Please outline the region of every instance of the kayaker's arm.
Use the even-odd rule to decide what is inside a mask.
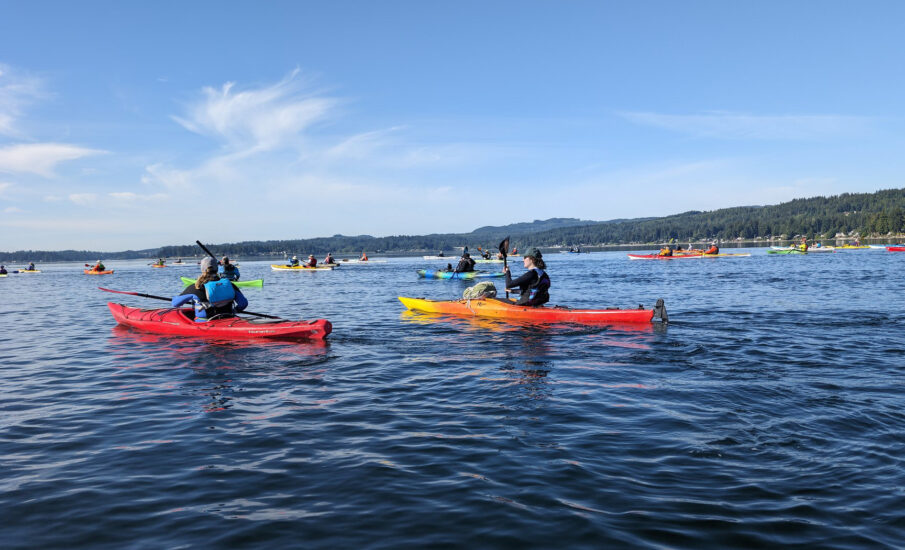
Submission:
[[[246,297],[242,293],[237,286],[233,284],[233,286],[236,295],[234,299],[236,303],[236,311],[243,311],[248,305],[248,301]]]
[[[172,298],[171,305],[175,308],[180,307],[192,301],[197,297],[193,294],[182,294]]]

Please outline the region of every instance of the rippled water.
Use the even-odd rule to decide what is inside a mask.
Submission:
[[[434,264],[410,258],[319,273],[274,273],[265,262],[242,262],[243,278],[265,278],[264,289],[246,289],[253,310],[293,318],[328,318],[335,328],[327,344],[225,343],[153,336],[114,326],[106,301],[157,308],[162,302],[103,293],[97,285],[161,295],[179,293],[179,275],[193,275],[195,267],[151,269],[142,262],[109,262],[113,277],[87,277],[73,264],[43,265],[44,273],[1,278],[0,376],[0,531],[6,548],[144,547],[154,548],[237,547],[372,548],[427,547],[809,547],[834,548],[901,547],[905,538],[905,442],[903,270],[905,255],[873,250],[775,258],[755,249],[751,258],[661,262],[628,261],[624,253],[549,256],[553,302],[588,307],[651,305],[663,296],[673,323],[667,326],[601,328],[515,325],[405,313],[396,295],[454,298],[468,282],[418,279],[413,270]]]

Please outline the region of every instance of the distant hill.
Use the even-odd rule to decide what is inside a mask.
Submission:
[[[704,212],[691,211],[663,217],[594,221],[571,218],[556,218],[498,226],[483,226],[469,233],[435,234],[415,236],[401,235],[383,237],[334,235],[330,237],[216,244],[208,245],[214,252],[242,258],[307,254],[356,254],[364,250],[370,253],[414,253],[452,251],[467,245],[473,250],[480,246],[494,251],[505,235],[512,236],[512,246],[595,246],[616,244],[657,243],[673,238],[681,242],[715,239],[725,240],[790,237],[797,235],[827,239],[855,234],[863,237],[905,234],[905,188],[868,193],[798,199],[777,205],[735,207]],[[195,244],[110,253],[93,251],[20,251],[0,254],[0,262],[23,261],[90,261],[97,258],[112,259],[198,256],[200,252]]]

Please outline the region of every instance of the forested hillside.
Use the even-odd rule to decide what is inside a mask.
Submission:
[[[727,240],[765,238],[799,235],[827,239],[840,235],[882,236],[905,233],[905,188],[868,193],[798,199],[777,205],[736,207],[705,212],[693,211],[664,217],[598,222],[568,218],[556,218],[496,227],[485,226],[468,233],[375,237],[368,235],[327,237],[269,241],[252,241],[209,245],[218,254],[226,254],[242,258],[330,252],[344,254],[395,252],[430,253],[467,246],[474,250],[479,246],[495,249],[502,237],[511,234],[515,246],[594,246],[620,244],[661,243],[673,237],[680,241],[718,239]],[[0,261],[20,260],[47,261],[79,261],[100,257],[107,259],[154,257],[188,257],[201,254],[195,244],[118,252],[74,251],[20,251],[0,254]]]

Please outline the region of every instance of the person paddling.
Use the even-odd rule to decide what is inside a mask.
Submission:
[[[803,252],[807,252],[808,248],[807,239],[806,237],[802,237],[802,241],[800,247],[800,248]]]
[[[306,263],[305,264],[306,267],[312,268],[316,267],[317,263],[317,261],[313,254],[310,254]]]
[[[177,308],[189,303],[193,306],[195,317],[195,322],[205,322],[216,318],[235,317],[236,313],[244,310],[248,305],[247,299],[231,281],[219,277],[216,261],[210,257],[206,257],[201,262],[202,275],[193,284],[186,287],[181,294],[172,298],[172,307]]]
[[[328,252],[325,258],[322,263],[326,265],[336,264],[336,263],[332,255],[332,253]]]
[[[97,272],[101,272],[106,270],[105,266],[100,259],[95,264],[91,269],[93,271]]]
[[[710,248],[706,250],[703,254],[706,255],[714,255],[719,254],[719,247],[718,247],[716,242],[715,241],[711,243]]]
[[[230,262],[229,257],[224,256],[221,261],[218,269],[218,273],[221,279],[226,279],[230,281],[238,281],[240,278],[240,273],[238,267]]]
[[[368,258],[365,252],[366,251],[362,251],[359,261],[363,261],[364,262],[368,261]]]
[[[293,255],[289,263],[289,267],[298,267],[299,265],[299,261],[296,255]]]
[[[665,257],[673,256],[673,250],[671,246],[672,245],[667,244],[665,247],[661,248],[658,255],[661,256],[667,256]]]
[[[30,262],[26,270],[29,271],[35,271],[36,269],[34,262]]]
[[[515,280],[511,279],[510,271],[507,265],[504,269],[506,280],[506,291],[519,292],[520,296],[516,304],[535,307],[543,305],[549,301],[550,278],[545,271],[546,266],[541,253],[537,248],[530,248],[523,256],[524,266],[527,272]]]
[[[455,269],[455,272],[470,272],[474,271],[475,262],[470,256],[469,252],[464,252]]]
[[[4,265],[0,265],[0,275],[4,275],[8,274],[8,272],[5,267]]]

